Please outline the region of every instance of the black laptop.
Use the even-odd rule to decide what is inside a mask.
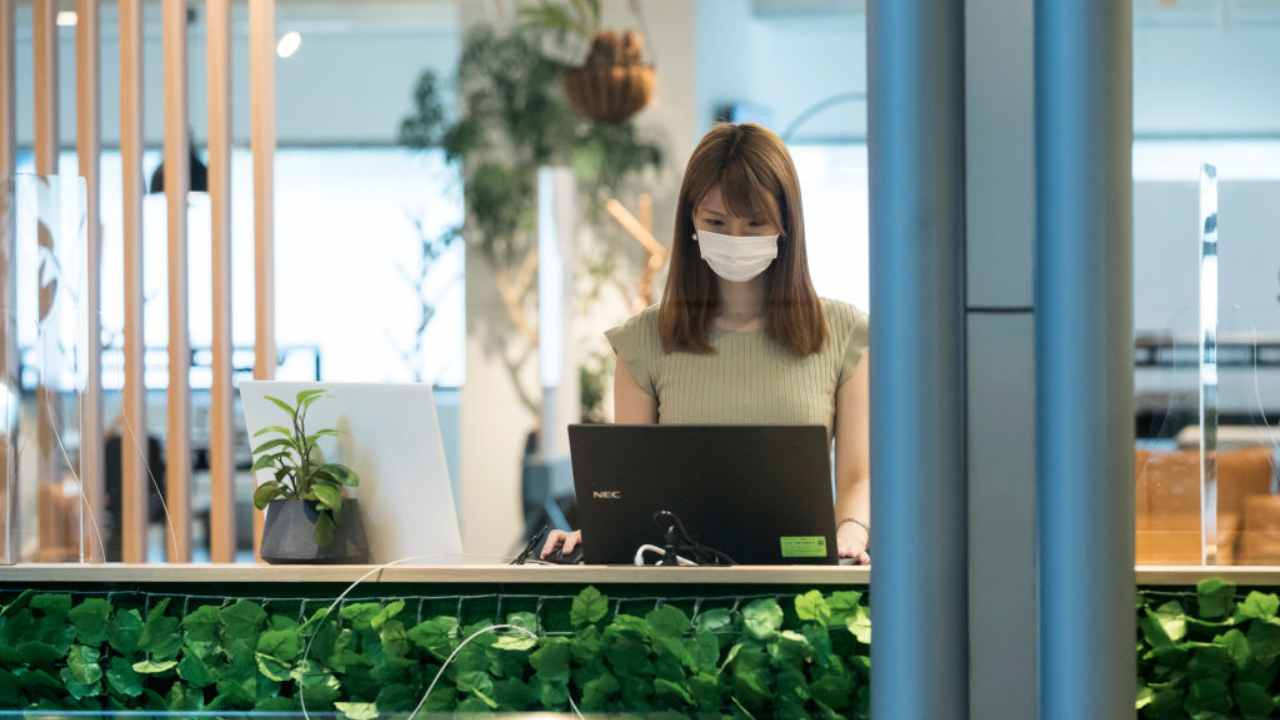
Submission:
[[[824,426],[684,425],[571,425],[568,432],[585,562],[589,564],[633,564],[640,545],[664,545],[664,532],[653,517],[662,510],[675,514],[695,541],[726,554],[735,564],[833,564],[837,563],[829,447]]]

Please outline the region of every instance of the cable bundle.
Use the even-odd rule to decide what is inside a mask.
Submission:
[[[731,566],[737,564],[730,556],[719,550],[701,543],[690,534],[679,517],[669,510],[660,510],[653,515],[653,521],[664,534],[664,543],[662,547],[651,545],[643,545],[638,548],[634,561],[638,565],[685,566]],[[647,555],[655,556],[654,562],[649,562]]]

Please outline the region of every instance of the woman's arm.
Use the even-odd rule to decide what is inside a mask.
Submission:
[[[835,436],[836,450],[836,498],[835,509],[836,521],[855,520],[870,527],[869,407],[869,353],[864,353],[852,376],[838,388],[836,400]],[[840,556],[857,558],[862,563],[870,562],[866,550],[869,542],[868,531],[858,523],[846,522],[838,526],[837,541]]]
[[[614,385],[615,424],[655,424],[657,417],[657,404],[655,398],[644,391],[631,375],[622,361],[619,359],[615,362]],[[540,555],[544,558],[548,557],[555,549],[557,545],[562,545],[562,553],[567,554],[573,551],[581,541],[581,531],[566,532],[554,529],[548,536]]]

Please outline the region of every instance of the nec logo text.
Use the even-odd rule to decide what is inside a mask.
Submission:
[[[605,490],[603,491],[592,491],[592,498],[598,500],[622,500],[622,492],[618,490]]]

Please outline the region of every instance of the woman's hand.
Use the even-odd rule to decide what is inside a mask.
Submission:
[[[548,535],[543,547],[541,550],[539,557],[546,560],[555,550],[557,545],[563,543],[561,550],[562,555],[567,555],[573,551],[581,541],[581,531],[568,532],[561,530],[552,530]]]
[[[856,522],[844,522],[837,528],[837,538],[838,554],[840,558],[854,558],[856,563],[860,565],[870,564],[870,560],[867,550],[869,539],[866,528]]]

